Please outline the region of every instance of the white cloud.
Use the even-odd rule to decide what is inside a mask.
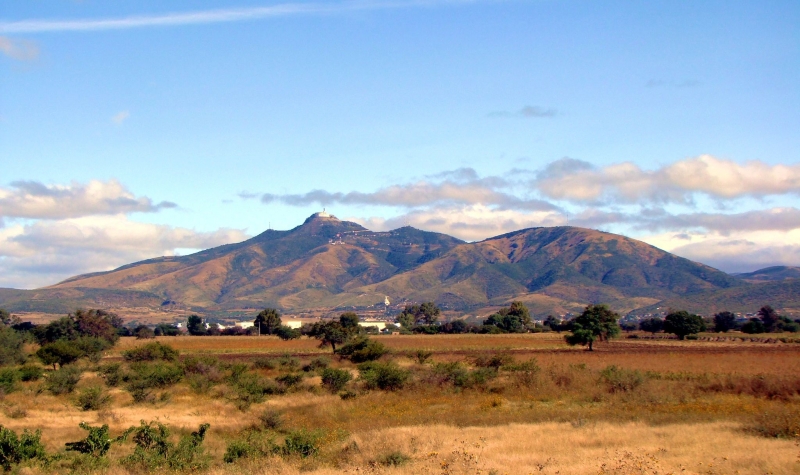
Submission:
[[[444,233],[468,241],[477,241],[509,232],[531,227],[567,225],[567,220],[563,215],[555,211],[537,211],[529,212],[510,210],[499,210],[483,205],[469,205],[465,206],[417,210],[388,219],[374,217],[365,219],[353,218],[348,219],[359,223],[369,229],[380,231],[395,229],[407,225],[423,230]]]
[[[113,179],[106,182],[93,180],[86,184],[72,182],[70,185],[47,185],[33,181],[22,181],[12,182],[9,188],[0,188],[0,218],[59,219],[93,215],[139,212],[155,212],[161,209],[175,207],[175,203],[167,202],[155,203],[148,197],[137,197],[118,181]]]
[[[248,237],[242,230],[222,229],[212,232],[198,232],[190,229],[130,221],[125,215],[83,217],[53,221],[38,221],[28,225],[16,224],[0,229],[0,287],[31,288],[53,284],[68,277],[83,273],[110,270],[119,266],[144,259],[175,254],[182,249],[203,249],[244,240]]]
[[[532,184],[544,195],[552,199],[586,203],[607,201],[627,203],[656,202],[690,203],[694,194],[703,194],[716,199],[730,199],[744,197],[763,197],[773,195],[796,194],[800,193],[800,165],[770,165],[760,161],[751,161],[743,164],[706,155],[682,160],[652,171],[644,170],[634,163],[626,162],[596,168],[586,162],[570,159],[565,159],[551,163]]]
[[[39,48],[33,43],[26,40],[15,40],[4,36],[0,36],[0,53],[1,53],[13,59],[24,61],[32,60],[37,58],[39,54]]]
[[[800,265],[800,228],[789,231],[742,231],[724,235],[716,232],[668,233],[639,237],[645,242],[688,259],[704,263],[728,272],[747,272],[774,265]]]
[[[111,121],[115,124],[119,125],[126,121],[130,116],[130,115],[129,111],[125,110],[123,110],[111,117]]]

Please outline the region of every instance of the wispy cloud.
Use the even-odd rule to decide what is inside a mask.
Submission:
[[[499,118],[551,118],[557,115],[556,109],[537,106],[533,106],[527,105],[516,111],[496,111],[488,113],[488,117]]]
[[[8,34],[54,32],[112,30],[152,27],[160,27],[245,21],[287,16],[328,14],[351,11],[396,9],[442,5],[454,5],[475,3],[480,0],[409,0],[375,1],[366,0],[331,3],[286,3],[262,7],[220,9],[186,12],[179,12],[150,15],[140,15],[115,18],[60,20],[37,19],[6,22],[0,22],[0,33]]]
[[[0,36],[0,53],[13,59],[24,61],[28,61],[36,59],[39,54],[39,48],[32,42],[26,40],[12,39],[4,36]]]
[[[111,121],[115,124],[120,125],[127,120],[130,116],[130,115],[129,111],[125,110],[123,110],[111,117]]]

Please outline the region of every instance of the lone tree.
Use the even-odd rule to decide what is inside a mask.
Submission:
[[[664,332],[676,334],[679,340],[684,340],[687,335],[695,334],[706,330],[706,324],[700,316],[694,314],[690,314],[684,310],[679,311],[674,311],[667,315],[664,321]]]
[[[621,315],[611,311],[605,304],[588,305],[583,313],[571,322],[571,335],[565,335],[566,342],[571,345],[588,345],[588,350],[593,352],[593,344],[595,340],[605,341],[618,335],[621,331],[617,322]]]
[[[714,315],[714,332],[727,332],[736,328],[736,316],[731,312],[727,311],[723,311]]]
[[[258,329],[260,334],[274,335],[282,323],[280,314],[277,309],[271,308],[264,308],[256,317],[254,321],[254,326]]]
[[[320,342],[320,347],[331,346],[334,354],[336,351],[336,345],[340,345],[343,344],[349,340],[353,333],[337,321],[330,321],[326,322],[318,322],[311,326],[308,335],[317,338]]]
[[[353,312],[346,312],[341,314],[339,320],[341,325],[346,328],[351,329],[359,329],[359,319],[358,315]]]
[[[766,305],[759,310],[757,314],[761,320],[765,328],[766,332],[772,332],[776,331],[778,323],[780,319],[776,311],[770,306]]]

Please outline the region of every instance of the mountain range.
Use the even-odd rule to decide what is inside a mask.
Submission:
[[[616,234],[569,226],[522,229],[471,244],[444,234],[404,227],[386,232],[375,232],[325,213],[316,213],[296,228],[286,231],[268,230],[244,242],[217,247],[186,256],[160,257],[126,265],[114,270],[76,276],[49,287],[33,290],[0,289],[0,306],[15,311],[65,312],[80,307],[124,308],[178,306],[202,313],[239,313],[270,306],[289,312],[368,308],[382,305],[386,296],[394,303],[434,301],[447,310],[473,312],[521,299],[536,315],[575,313],[589,303],[603,302],[624,313],[654,312],[666,306],[679,306],[696,312],[709,313],[722,310],[753,311],[765,304],[800,309],[793,288],[800,287],[799,268],[772,268],[736,276],[668,253],[642,242]],[[768,296],[779,297],[780,303],[763,301]]]

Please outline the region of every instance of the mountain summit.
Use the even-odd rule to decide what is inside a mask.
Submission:
[[[272,306],[291,311],[325,308],[366,307],[382,302],[387,295],[392,302],[433,300],[449,309],[469,310],[522,299],[536,313],[576,311],[588,303],[605,302],[626,311],[657,304],[663,300],[749,284],[713,268],[684,259],[631,238],[578,227],[529,228],[471,244],[440,233],[422,231],[408,226],[385,232],[373,232],[356,223],[341,220],[324,211],[309,216],[303,224],[287,231],[268,230],[244,242],[221,246],[185,256],[161,257],[126,265],[111,271],[77,276],[37,292],[40,297],[47,294],[70,295],[70,303],[80,301],[81,295],[120,301],[131,299],[141,302],[175,302],[202,311],[230,311]]]

